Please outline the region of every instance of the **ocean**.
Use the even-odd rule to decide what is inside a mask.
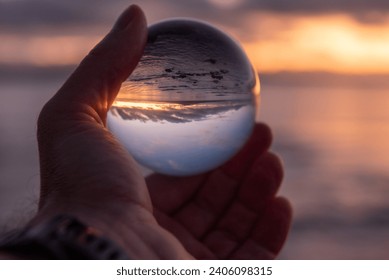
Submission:
[[[386,87],[361,87],[350,84],[340,85],[284,84],[265,80],[261,84],[261,120],[269,124],[275,134],[272,150],[283,159],[285,170],[285,177],[280,194],[291,201],[294,211],[292,227],[287,241],[279,257],[281,259],[389,259],[389,95]],[[42,106],[62,84],[68,73],[47,78],[27,79],[0,79],[0,232],[20,226],[32,216],[37,206],[39,183],[38,153],[35,134],[37,117]]]
[[[273,150],[282,157],[285,167],[285,178],[280,194],[290,199],[294,209],[294,218],[291,232],[285,247],[280,255],[280,259],[389,259],[389,109],[389,91],[384,88],[342,86],[308,87],[301,86],[287,87],[265,86],[262,91],[262,119],[271,126],[274,132],[274,141]]]

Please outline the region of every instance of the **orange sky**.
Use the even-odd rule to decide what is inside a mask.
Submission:
[[[375,24],[369,24],[358,22],[347,16],[339,14],[327,15],[303,16],[262,13],[257,12],[248,16],[244,25],[246,34],[242,37],[242,30],[236,29],[226,30],[241,42],[258,71],[263,72],[294,71],[326,71],[338,73],[365,74],[389,74],[389,21]],[[0,44],[0,64],[29,64],[41,66],[77,64],[95,43],[99,40],[100,36],[70,35],[30,35],[0,34],[0,40],[7,44]]]
[[[274,72],[285,70],[290,71],[326,71],[338,73],[365,74],[380,74],[389,73],[389,21],[378,24],[364,24],[356,21],[350,17],[343,15],[331,15],[296,17],[278,15],[274,16],[263,14],[262,19],[262,29],[270,31],[261,38],[261,32],[257,33],[254,40],[250,42],[243,42],[244,47],[259,71]],[[258,14],[250,19],[253,23]]]

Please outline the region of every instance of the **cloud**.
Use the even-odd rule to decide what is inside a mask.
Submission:
[[[323,0],[319,1],[303,0],[296,0],[292,1],[288,0],[274,0],[270,1],[258,0],[246,0],[243,5],[245,9],[257,9],[274,11],[285,12],[297,12],[320,13],[328,13],[339,12],[350,13],[348,12],[360,13],[370,11],[389,11],[389,1],[385,0]]]
[[[296,70],[296,65],[306,67],[298,71],[324,70],[333,71],[334,65],[348,63],[361,64],[362,60],[373,66],[369,72],[377,71],[377,66],[383,65],[381,52],[385,53],[386,36],[387,32],[384,28],[389,25],[389,1],[385,0],[265,0],[166,0],[162,1],[152,0],[109,0],[0,0],[0,39],[3,43],[0,47],[0,65],[64,65],[77,64],[95,43],[109,30],[119,14],[131,3],[137,3],[143,8],[150,23],[173,17],[190,17],[210,22],[230,34],[242,44],[256,63],[256,67],[270,71],[278,71],[288,69]],[[340,48],[348,50],[345,56],[338,50],[331,52],[320,42],[329,43],[333,47],[333,36],[342,32],[347,36],[340,36],[338,42],[349,40]],[[287,55],[293,51],[290,47],[291,42],[297,42],[298,46],[313,46],[315,42],[320,46],[310,52],[297,52],[302,49],[297,48],[293,56]],[[326,55],[333,59],[333,53],[342,54],[337,60],[326,59],[324,67],[311,67],[317,57],[322,60]],[[308,27],[312,27],[314,37],[319,33],[318,40],[310,40],[305,36],[295,37]],[[323,31],[327,29],[327,37],[321,36]],[[356,69],[353,64],[345,70]],[[299,61],[299,54],[306,59]],[[371,56],[378,57],[378,64]],[[365,23],[376,23],[375,27]],[[381,35],[372,32],[377,29]],[[349,54],[357,54],[351,59]],[[371,29],[365,33],[365,27]],[[350,49],[359,51],[353,53]],[[284,58],[278,54],[285,54]],[[281,47],[276,50],[274,46]]]
[[[174,0],[165,1],[167,8],[179,14],[177,15],[196,17],[216,23],[233,27],[242,27],[241,23],[244,22],[248,13],[264,13],[269,12],[287,14],[323,14],[340,13],[347,14],[353,17],[357,20],[365,22],[378,21],[384,20],[387,13],[389,13],[389,1],[385,0],[316,0],[318,1],[306,0],[246,0],[225,1],[219,0],[190,0],[186,1]],[[225,5],[226,2],[235,4],[233,5]],[[148,3],[154,1],[144,1]]]
[[[104,1],[100,0],[83,0],[77,1],[73,0],[67,1],[33,0],[21,0],[15,1],[0,2],[0,27],[15,31],[29,31],[34,28],[53,29],[66,26],[77,26],[81,29],[84,24],[90,25],[97,24],[101,25],[111,20],[116,10],[121,10],[125,5],[123,0]]]
[[[173,0],[158,1],[154,0],[133,1],[142,6],[151,22],[168,17],[195,17],[223,25],[234,26],[239,26],[248,12],[264,12],[269,11],[283,13],[348,13],[361,20],[378,18],[389,11],[389,1],[385,0],[322,0],[318,1],[304,0],[265,0],[244,0],[234,1],[233,9],[226,9],[217,4],[223,1],[207,0],[189,0],[185,1]],[[41,0],[0,1],[0,27],[22,31],[23,28],[30,29],[35,27],[56,28],[68,25],[104,25],[112,24],[116,17],[130,2],[123,0],[71,0],[65,1]]]

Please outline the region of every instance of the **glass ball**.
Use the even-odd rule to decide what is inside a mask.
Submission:
[[[176,176],[186,176],[202,173],[218,167],[235,155],[248,139],[254,126],[259,99],[259,83],[257,75],[242,48],[226,34],[211,25],[197,21],[185,19],[173,19],[150,25],[148,39],[144,53],[136,69],[122,85],[119,93],[108,113],[108,126],[111,131],[128,150],[131,155],[142,165],[151,169],[158,173]]]

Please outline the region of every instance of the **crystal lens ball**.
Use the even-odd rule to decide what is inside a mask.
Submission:
[[[185,19],[176,19],[160,22],[150,26],[147,44],[143,55],[136,69],[122,85],[119,93],[108,113],[108,126],[111,131],[127,149],[132,156],[142,165],[158,173],[176,176],[185,176],[203,173],[221,165],[237,153],[247,140],[254,126],[259,97],[259,83],[257,75],[242,48],[226,34],[211,25],[202,22]]]

